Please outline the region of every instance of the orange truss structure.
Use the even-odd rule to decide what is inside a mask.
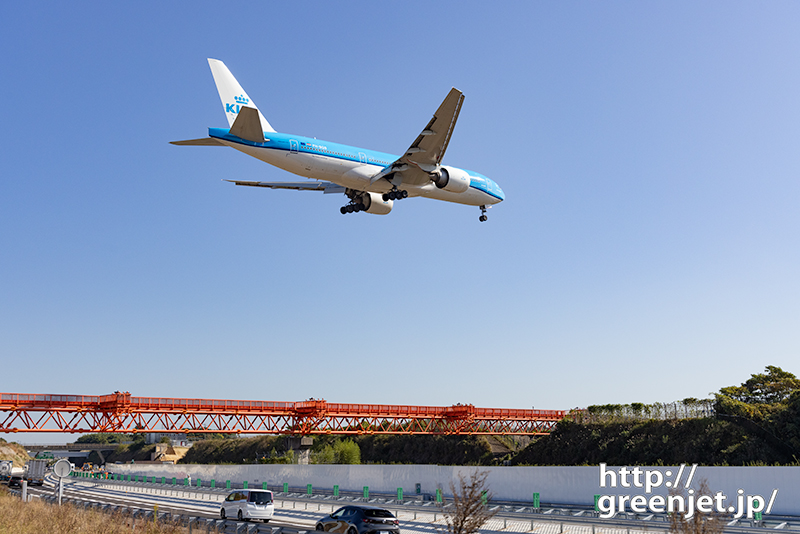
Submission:
[[[549,433],[569,412],[557,410],[493,409],[460,404],[444,407],[329,403],[324,400],[293,402],[135,397],[126,391],[96,396],[0,393],[0,432],[29,432],[210,433],[314,435],[327,434],[429,434],[452,435],[540,435]]]

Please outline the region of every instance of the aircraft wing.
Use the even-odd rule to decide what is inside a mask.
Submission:
[[[458,117],[464,98],[463,94],[453,87],[428,124],[409,148],[401,159],[419,165],[436,165],[440,164],[448,145]]]
[[[405,153],[397,160],[385,168],[371,179],[371,183],[395,173],[402,173],[402,182],[417,185],[424,184],[430,180],[428,173],[433,171],[441,162],[449,143],[464,100],[463,94],[457,88],[452,88],[429,122]]]
[[[236,184],[234,185],[261,187],[276,189],[303,190],[308,191],[323,191],[324,194],[341,193],[345,192],[345,187],[329,182],[320,181],[306,182],[264,182],[252,181],[230,180],[223,180]]]

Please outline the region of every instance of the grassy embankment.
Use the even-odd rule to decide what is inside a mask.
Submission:
[[[27,460],[31,459],[26,450],[20,445],[12,442],[10,444],[0,437],[0,460],[8,460],[13,461],[13,465],[16,467],[23,467]]]
[[[92,533],[91,534],[181,534],[188,532],[187,528],[172,524],[154,524],[152,519],[148,521],[142,518],[134,520],[128,515],[110,515],[96,511],[79,509],[69,504],[59,506],[42,502],[37,499],[25,504],[17,497],[11,496],[4,487],[0,491],[0,534],[39,534],[43,533],[64,534]]]

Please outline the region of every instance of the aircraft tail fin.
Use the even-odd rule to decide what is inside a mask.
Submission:
[[[208,60],[229,125],[232,127],[240,110],[244,107],[254,108],[258,113],[258,117],[260,121],[262,131],[267,132],[273,132],[275,131],[226,66],[222,61],[210,58]]]

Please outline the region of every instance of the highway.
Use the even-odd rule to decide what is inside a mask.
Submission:
[[[166,513],[211,519],[220,519],[220,502],[227,496],[227,491],[210,491],[177,489],[166,487],[160,488],[145,484],[138,485],[117,483],[110,481],[75,479],[69,478],[64,481],[63,496],[74,500],[116,506],[153,510],[157,505],[159,513]],[[297,514],[278,513],[280,501],[276,501],[276,517],[269,522],[271,526],[288,528],[298,530],[313,530],[315,525],[314,520],[308,512],[297,518]],[[28,492],[33,495],[57,496],[57,478],[49,476],[43,487],[29,487]]]
[[[64,496],[75,500],[151,511],[158,505],[158,512],[208,519],[219,519],[220,503],[228,493],[226,489],[189,488],[143,483],[126,483],[109,480],[66,478],[64,486]],[[532,508],[510,503],[502,503],[492,507],[498,513],[480,531],[489,533],[530,532],[539,534],[650,534],[669,531],[669,523],[662,518],[654,517],[600,519],[587,509],[543,508],[535,513]],[[304,495],[275,493],[275,514],[268,527],[280,527],[293,531],[313,530],[318,519],[344,505],[364,503],[362,499],[318,495],[310,498]],[[445,526],[443,510],[430,501],[414,501],[402,503],[388,499],[370,499],[368,504],[392,510],[400,521],[402,531],[424,534],[435,534]],[[725,532],[742,534],[781,530],[798,531],[797,517],[780,528],[776,523],[761,527],[739,524],[725,526]],[[57,491],[57,479],[51,475],[46,479],[45,486],[29,488],[30,494],[54,496]]]

